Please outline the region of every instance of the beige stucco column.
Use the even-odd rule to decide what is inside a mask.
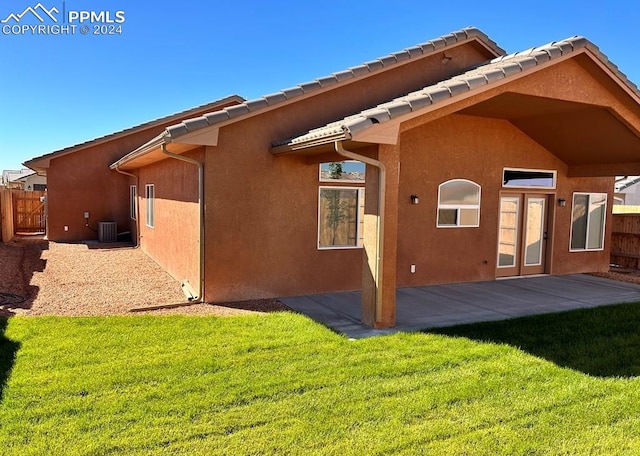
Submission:
[[[385,194],[385,201],[382,219],[378,220],[380,207],[378,200],[378,191],[380,183],[380,171],[376,166],[366,165],[365,210],[363,236],[362,318],[362,323],[375,328],[386,328],[395,326],[396,300],[396,278],[399,167],[399,147],[390,145],[380,145],[376,159],[384,164],[386,171]],[[382,245],[382,255],[378,255],[378,245]],[[381,237],[379,244],[378,240],[379,234]]]

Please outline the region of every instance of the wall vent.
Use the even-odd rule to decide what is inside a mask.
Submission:
[[[98,241],[102,243],[112,242],[116,242],[117,238],[117,226],[116,222],[98,222]]]

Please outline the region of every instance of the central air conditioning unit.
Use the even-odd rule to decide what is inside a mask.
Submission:
[[[117,238],[117,222],[98,222],[98,241],[102,243],[116,242]]]

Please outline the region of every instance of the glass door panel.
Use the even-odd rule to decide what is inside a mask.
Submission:
[[[538,197],[528,197],[527,202],[526,235],[524,261],[525,266],[538,266],[542,264],[542,258],[544,235],[545,203],[546,198]]]
[[[512,268],[517,265],[518,249],[518,240],[520,205],[520,197],[502,196],[500,203],[499,236],[498,257],[498,268]]]

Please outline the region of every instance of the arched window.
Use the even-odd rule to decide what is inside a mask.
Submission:
[[[445,182],[439,185],[438,192],[438,204],[437,227],[478,227],[480,214],[480,199],[481,187],[474,182],[463,179],[453,179]]]

